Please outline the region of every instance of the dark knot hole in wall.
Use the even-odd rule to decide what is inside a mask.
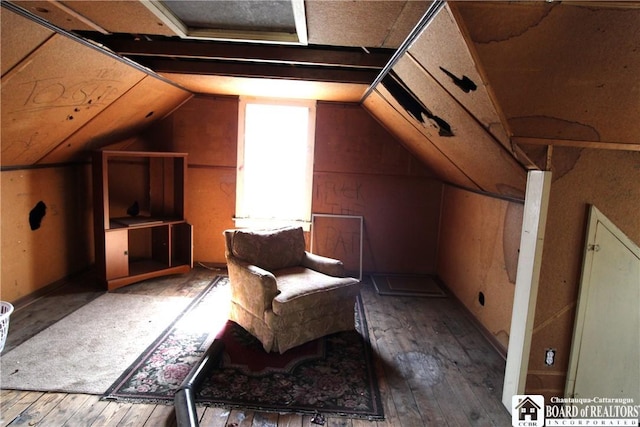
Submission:
[[[453,83],[460,88],[463,92],[468,93],[477,89],[477,85],[468,77],[464,75],[460,78],[441,66],[439,68],[448,76],[452,79]]]
[[[36,230],[40,228],[42,220],[46,214],[46,206],[43,201],[39,201],[35,206],[29,213],[29,222],[31,230]]]

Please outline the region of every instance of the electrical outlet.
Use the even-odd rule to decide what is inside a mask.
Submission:
[[[545,350],[545,365],[549,367],[554,365],[555,363],[556,350],[552,348],[550,348]]]

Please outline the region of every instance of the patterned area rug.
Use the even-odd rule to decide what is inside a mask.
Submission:
[[[292,349],[282,354],[265,352],[259,342],[242,328],[219,314],[214,318],[211,313],[220,312],[221,300],[228,301],[227,277],[221,278],[202,293],[173,325],[167,329],[105,393],[104,399],[134,402],[160,402],[173,403],[173,397],[184,379],[215,337],[226,344],[221,364],[206,375],[196,398],[198,404],[242,408],[273,412],[318,413],[368,419],[383,419],[383,412],[363,308],[359,299],[356,305],[356,331],[334,334]]]

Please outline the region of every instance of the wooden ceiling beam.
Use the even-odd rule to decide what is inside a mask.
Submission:
[[[579,0],[573,0],[569,1],[562,1],[562,4],[568,6],[575,6],[591,8],[607,8],[630,9],[640,9],[640,1],[632,1],[628,0],[624,1],[618,1],[610,0],[606,1],[586,0],[581,1]]]
[[[513,143],[520,145],[522,144],[527,145],[565,146],[570,147],[584,148],[601,149],[615,150],[636,151],[640,151],[640,144],[636,143],[613,142],[593,141],[573,140],[525,137],[519,137],[515,136],[511,138]]]
[[[202,75],[214,75],[240,77],[275,78],[310,81],[348,83],[370,84],[379,73],[375,70],[361,69],[297,66],[263,63],[264,64],[252,63],[194,60],[181,60],[161,58],[141,57],[131,57],[132,60],[149,68],[158,73],[176,73]]]
[[[292,46],[257,44],[247,44],[220,42],[207,42],[195,40],[138,40],[104,37],[100,41],[114,51],[123,56],[141,56],[164,57],[192,59],[209,59],[244,62],[283,63],[287,64],[358,68],[381,69],[386,65],[394,51],[390,49],[374,49],[367,52],[357,48],[340,48],[301,46]]]

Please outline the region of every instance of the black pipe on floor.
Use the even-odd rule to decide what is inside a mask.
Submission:
[[[191,370],[174,396],[174,404],[176,415],[177,427],[199,427],[199,423],[195,403],[195,394],[207,372],[216,364],[218,363],[222,354],[224,347],[224,343],[216,339],[208,348],[195,366]]]

